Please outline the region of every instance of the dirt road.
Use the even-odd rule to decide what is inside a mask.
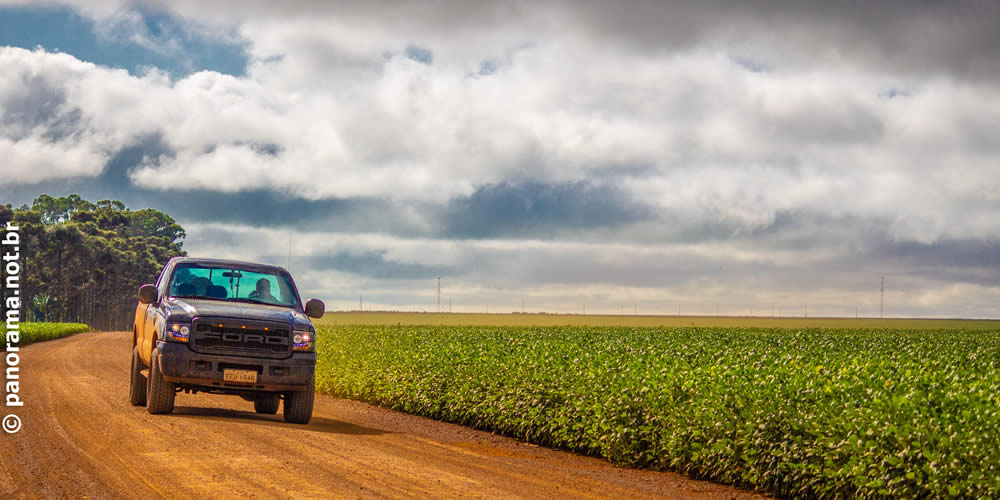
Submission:
[[[17,412],[24,425],[18,434],[0,434],[0,498],[68,497],[77,498],[159,497],[182,498],[250,497],[315,498],[350,497],[593,497],[752,498],[754,494],[673,474],[617,468],[601,460],[537,447],[486,433],[332,397],[318,396],[313,420],[307,427],[283,423],[280,416],[255,415],[252,404],[234,396],[178,394],[173,415],[151,416],[143,408],[130,406],[127,399],[130,337],[127,333],[84,334],[25,347],[22,353],[22,395],[26,405]]]

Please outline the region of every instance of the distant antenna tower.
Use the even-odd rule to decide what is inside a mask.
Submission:
[[[885,281],[885,276],[881,276],[880,307],[880,319],[884,319],[884,303]]]
[[[441,302],[440,298],[441,292],[441,286],[440,282],[441,278],[439,276],[437,279],[437,312],[441,313]]]

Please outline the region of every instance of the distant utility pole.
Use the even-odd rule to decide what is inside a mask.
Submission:
[[[453,312],[452,311],[452,301],[453,300],[449,299],[449,313]]]
[[[523,315],[525,310],[524,307],[524,300],[522,296],[521,305],[521,312]]]
[[[441,286],[440,282],[441,278],[439,276],[437,279],[437,312],[440,313],[441,311],[441,302],[440,298],[441,292]]]
[[[363,311],[363,295],[359,295],[359,310],[362,311]]]
[[[634,303],[634,315],[637,315],[637,305],[638,304]]]
[[[884,319],[884,303],[885,281],[885,276],[882,276],[881,279],[880,303],[880,319]]]
[[[859,317],[859,306],[856,302],[856,319],[860,318]]]
[[[804,317],[808,318],[808,309],[807,305],[804,305]]]

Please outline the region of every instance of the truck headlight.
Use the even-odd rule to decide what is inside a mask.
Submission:
[[[190,334],[190,329],[189,325],[180,323],[168,323],[167,327],[165,330],[167,339],[178,342],[188,342]]]
[[[314,344],[314,333],[306,331],[293,331],[293,350],[300,351],[312,351]]]

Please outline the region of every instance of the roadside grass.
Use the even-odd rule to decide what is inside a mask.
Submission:
[[[27,322],[26,322],[20,324],[20,345],[26,345],[32,343],[60,338],[79,333],[91,331],[88,325],[80,323]]]
[[[915,329],[941,329],[952,328],[970,330],[976,329],[991,330],[1000,329],[1000,320],[936,319],[910,318],[822,318],[743,316],[683,316],[661,315],[604,315],[517,313],[498,313],[494,314],[470,313],[369,312],[331,312],[314,322],[317,326],[340,325],[423,325],[456,326],[567,326],[650,327],[674,328],[679,327],[764,328]]]
[[[849,498],[858,497],[1000,497],[1000,330],[969,330],[560,327],[348,326],[322,326],[318,333],[317,388],[323,392],[495,432],[539,444],[602,457],[621,465],[674,471],[789,497]]]

